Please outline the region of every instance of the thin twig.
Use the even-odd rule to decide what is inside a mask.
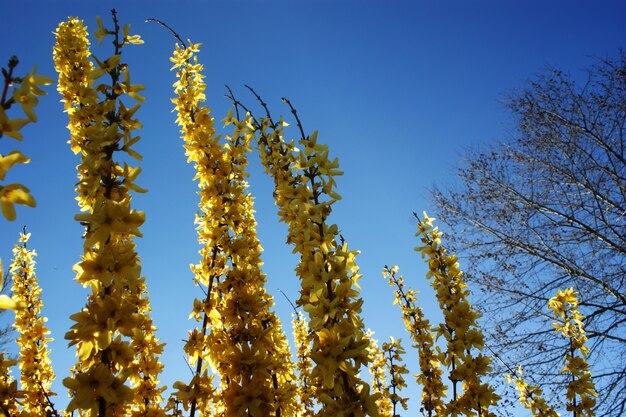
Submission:
[[[232,90],[229,85],[225,84],[225,88],[227,89],[228,93],[229,94],[225,95],[232,103],[235,108],[236,117],[239,121],[240,118],[239,109],[240,105],[244,110],[248,110],[236,99]],[[255,124],[256,122],[258,126],[258,124],[255,118]]]
[[[59,415],[58,411],[56,410],[53,402],[52,402],[48,393],[45,389],[41,381],[39,381],[39,385],[43,393],[50,408],[51,415],[56,416],[58,417]]]
[[[192,377],[194,377],[196,376],[194,371],[186,357],[183,354],[183,358],[189,370],[192,375]]]
[[[261,97],[253,88],[248,85],[244,85],[255,97],[259,102],[264,109],[266,113],[267,118],[271,124],[271,128],[275,130],[276,126],[272,118],[268,107],[267,104]]]
[[[281,290],[283,289],[278,288],[278,289],[281,293],[284,296],[291,306],[296,314],[297,316],[298,312],[296,308],[296,307],[289,297]]]
[[[291,112],[295,118],[301,134],[301,137],[303,140],[307,138],[304,132],[304,130],[301,122],[298,116],[297,111],[293,106],[290,101],[290,100],[284,97],[282,99],[283,103],[284,102],[288,105],[291,111]]]
[[[159,24],[163,27],[170,31],[172,35],[176,38],[183,48],[187,48],[185,43],[180,37],[172,28],[162,21],[158,19],[154,18],[149,18],[145,20],[146,23],[150,22],[154,22]]]

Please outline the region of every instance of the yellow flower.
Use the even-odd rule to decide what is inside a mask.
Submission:
[[[99,78],[105,74],[111,72],[120,64],[121,56],[119,53],[110,57],[105,61],[103,62],[94,56],[92,57],[97,61],[98,67],[93,69],[89,75],[92,80]]]
[[[128,68],[124,72],[124,85],[123,83],[125,93],[134,99],[140,102],[144,102],[146,99],[142,96],[136,93],[142,91],[146,88],[140,84],[131,84],[130,79],[130,74]]]
[[[277,123],[269,119],[259,119],[255,138],[260,146],[262,164],[275,181],[274,195],[281,219],[288,225],[288,241],[300,256],[300,261],[296,271],[301,280],[302,291],[296,303],[309,313],[311,334],[311,357],[314,363],[311,373],[311,385],[318,387],[314,393],[317,401],[321,403],[320,416],[377,413],[376,400],[378,396],[370,393],[370,386],[359,377],[360,366],[368,364],[367,342],[364,337],[363,323],[360,317],[362,300],[359,296],[358,281],[360,277],[355,260],[358,251],[349,251],[347,245],[339,235],[338,226],[327,222],[333,205],[341,197],[333,190],[336,184],[334,176],[340,175],[337,160],[329,160],[328,146],[318,143],[316,132],[298,141],[304,152],[299,152],[293,143],[286,143],[283,138],[283,129],[286,125],[281,118]],[[224,122],[232,122],[229,116]]]
[[[20,104],[22,109],[28,117],[30,121],[34,122],[38,121],[33,107],[37,106],[38,102],[37,96],[45,95],[45,92],[38,87],[38,85],[49,85],[54,81],[50,78],[45,76],[35,74],[36,70],[36,66],[31,73],[26,74],[20,83],[20,87],[13,90],[13,98],[15,102]]]
[[[5,156],[0,155],[0,180],[4,180],[6,174],[8,170],[12,167],[17,164],[25,164],[30,162],[31,160],[18,151],[12,151]]]
[[[126,198],[121,201],[104,200],[96,202],[96,210],[92,213],[84,213],[75,215],[75,219],[89,225],[91,232],[84,243],[87,248],[99,242],[101,248],[112,233],[117,233],[132,234],[140,237],[143,236],[139,229],[145,220],[145,214],[131,209],[130,202],[130,198]]]
[[[102,20],[100,16],[96,16],[96,20],[98,27],[99,28],[95,30],[93,34],[95,36],[98,41],[98,45],[100,45],[102,41],[107,34],[110,32],[106,30],[103,24]]]
[[[34,122],[38,121],[34,111],[34,107],[38,104],[38,100],[36,96],[31,92],[30,84],[26,78],[20,83],[20,87],[15,89],[13,93],[13,98],[15,102],[20,104],[22,109],[28,117],[30,121]]]
[[[46,86],[54,83],[54,80],[52,78],[42,75],[36,74],[37,66],[35,65],[33,69],[30,73],[27,73],[23,79],[28,82],[30,89],[33,95],[40,96],[46,95],[46,92],[39,88],[40,85]]]
[[[17,303],[10,297],[4,294],[0,294],[0,309],[12,309],[10,310],[16,309],[17,305]]]
[[[142,44],[145,42],[141,39],[140,35],[129,35],[130,24],[127,24],[123,26],[123,33],[124,43],[135,44]]]
[[[108,403],[115,403],[132,400],[133,395],[132,391],[128,386],[124,385],[125,378],[123,376],[119,378],[114,376],[107,368],[104,364],[99,364],[85,372],[78,373],[75,377],[68,377],[63,380],[64,385],[75,393],[67,408],[69,412],[79,409],[89,409],[93,410],[97,409],[99,397],[103,399]]]
[[[23,139],[23,135],[18,131],[23,127],[30,121],[29,119],[17,118],[9,119],[4,110],[5,109],[0,108],[0,138],[4,135],[8,136],[20,141]]]
[[[36,203],[33,197],[29,193],[29,189],[21,184],[10,184],[5,186],[0,186],[0,200],[3,216],[10,221],[16,220],[16,214],[14,204],[20,204],[35,208]]]

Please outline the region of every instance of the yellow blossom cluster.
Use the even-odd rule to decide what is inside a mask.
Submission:
[[[373,337],[373,332],[369,329],[365,335],[369,340],[368,349],[369,371],[372,376],[372,381],[371,386],[374,393],[379,395],[379,397],[376,401],[378,412],[381,417],[393,417],[394,413],[392,404],[388,395],[389,391],[387,386],[386,377],[387,362],[385,356],[378,346],[378,342]]]
[[[45,323],[47,319],[41,316],[41,308],[43,304],[41,297],[41,290],[35,272],[35,251],[26,247],[31,234],[22,233],[13,250],[14,259],[10,269],[12,275],[14,300],[25,307],[16,309],[14,326],[19,335],[16,341],[20,348],[18,363],[20,370],[20,379],[23,398],[21,405],[23,415],[32,416],[39,416],[50,415],[54,409],[49,400],[50,396],[56,395],[50,391],[52,381],[55,377],[49,357],[50,352],[47,345],[52,339],[47,336],[49,332]]]
[[[225,272],[228,257],[220,249],[218,243],[224,230],[213,217],[204,215],[196,218],[197,222],[204,221],[203,228],[199,230],[207,241],[201,251],[203,261],[199,266],[191,265],[196,285],[206,288],[206,297],[202,300],[198,299],[194,300],[194,309],[190,316],[202,323],[201,327],[191,330],[183,348],[191,366],[196,366],[193,378],[187,383],[180,381],[174,383],[173,398],[180,402],[185,410],[191,409],[190,416],[194,416],[197,410],[202,417],[214,414],[213,408],[223,409],[223,404],[217,404],[212,374],[208,372],[207,366],[213,363],[207,340],[207,334],[210,327],[222,321],[217,309],[218,298],[213,289],[216,279]],[[221,168],[221,161],[211,159],[211,155],[220,154],[220,146],[215,140],[215,131],[212,118],[209,114],[208,108],[199,109],[195,107],[205,99],[204,91],[205,85],[200,82],[202,77],[198,67],[188,66],[192,54],[199,51],[199,45],[191,45],[185,49],[177,46],[173,58],[174,62],[172,69],[178,69],[177,75],[178,80],[175,84],[177,120],[184,137],[190,160],[205,158],[204,169],[208,169],[207,163],[213,163],[216,169]],[[206,199],[210,192],[206,190],[201,196],[202,202],[206,204]],[[194,89],[189,84],[194,82],[198,85]],[[200,151],[196,156],[192,154],[193,150]],[[200,168],[197,168],[197,176],[201,175]],[[196,74],[196,79],[188,79]],[[188,143],[194,140],[201,143]],[[213,188],[213,192],[217,195],[218,191]],[[207,188],[201,182],[200,187]]]
[[[573,412],[575,416],[584,416],[591,417],[596,415],[593,409],[596,403],[597,392],[586,360],[589,350],[585,345],[587,338],[585,334],[583,322],[585,317],[578,311],[578,294],[572,287],[563,290],[559,290],[556,295],[549,300],[548,307],[558,321],[553,324],[556,332],[561,334],[569,340],[569,348],[565,355],[563,368],[560,372],[571,374],[571,379],[567,385],[566,397],[567,401],[567,410]]]
[[[298,310],[292,321],[294,341],[297,351],[297,360],[296,365],[297,373],[299,409],[296,415],[306,417],[313,417],[314,413],[314,400],[315,396],[313,393],[316,387],[311,385],[311,372],[312,364],[310,356],[311,352],[311,345],[309,337],[309,329],[308,322],[301,311]]]
[[[390,381],[389,386],[385,387],[385,396],[391,402],[393,409],[392,415],[397,416],[397,405],[399,402],[404,410],[408,409],[407,401],[409,397],[403,397],[399,395],[399,391],[407,386],[403,375],[408,373],[408,370],[402,362],[402,355],[406,353],[401,344],[401,339],[395,339],[390,336],[390,341],[382,343],[381,351],[385,359],[387,368],[389,372]]]
[[[529,384],[525,381],[521,367],[520,365],[513,375],[509,374],[504,375],[509,383],[514,382],[517,390],[520,403],[532,412],[532,417],[559,417],[560,415],[555,411],[553,407],[548,404],[544,398],[542,390],[539,386]]]
[[[311,373],[311,384],[316,387],[314,393],[321,406],[316,416],[350,416],[377,415],[376,396],[371,393],[369,385],[359,377],[360,368],[368,364],[367,341],[362,320],[360,316],[362,305],[357,282],[360,277],[355,259],[358,252],[349,250],[347,244],[339,234],[337,225],[328,223],[327,219],[331,212],[332,206],[340,197],[334,190],[336,183],[334,177],[341,174],[337,159],[329,160],[328,147],[317,142],[317,131],[306,137],[299,122],[301,152],[292,143],[286,143],[283,137],[283,129],[286,124],[281,118],[277,123],[268,116],[255,124],[262,163],[274,180],[275,188],[274,195],[281,220],[288,225],[288,242],[294,246],[294,253],[301,255],[296,271],[301,280],[300,298],[296,301],[309,315],[311,358],[314,364]]]
[[[160,385],[158,378],[163,369],[163,365],[159,359],[163,351],[165,344],[158,339],[155,334],[156,329],[150,316],[151,308],[147,296],[147,290],[143,276],[139,281],[136,290],[129,295],[130,303],[137,305],[137,313],[142,317],[140,325],[134,330],[130,345],[135,355],[129,367],[130,374],[129,379],[133,385],[134,397],[132,404],[127,411],[128,417],[165,417],[165,411],[160,404],[163,400],[162,394],[166,387]]]
[[[463,278],[456,255],[448,255],[440,240],[441,232],[431,224],[433,220],[424,213],[423,219],[415,216],[418,221],[418,234],[423,245],[415,248],[426,259],[429,270],[426,277],[430,279],[445,320],[436,330],[438,338],[443,336],[446,341],[446,349],[442,349],[438,356],[439,362],[448,368],[452,387],[452,397],[445,407],[445,415],[455,416],[460,415],[478,415],[482,417],[490,417],[494,414],[489,411],[489,407],[496,404],[499,398],[490,384],[482,382],[482,378],[490,371],[491,358],[480,353],[475,354],[474,349],[480,352],[484,345],[484,336],[477,323],[480,314],[470,304],[468,300],[469,292]],[[462,382],[462,393],[459,386]]]
[[[417,304],[417,290],[406,289],[403,277],[398,274],[398,266],[385,267],[383,274],[387,279],[390,285],[395,288],[394,292],[395,298],[394,303],[400,306],[405,327],[413,342],[412,346],[417,350],[419,359],[420,373],[416,374],[416,382],[422,386],[422,407],[425,416],[430,417],[442,415],[444,408],[443,399],[447,388],[442,380],[443,371],[436,350],[434,336],[429,320],[425,318],[422,310]]]
[[[37,118],[34,109],[38,103],[38,97],[46,94],[39,86],[52,84],[53,80],[48,77],[36,74],[36,67],[29,73],[22,77],[15,76],[14,72],[19,60],[15,57],[10,57],[7,70],[3,67],[2,71],[4,78],[3,86],[0,98],[0,138],[6,136],[21,141],[23,136],[20,130],[29,123],[36,122]],[[18,204],[35,207],[36,203],[34,198],[27,187],[19,183],[5,184],[0,183],[0,204],[3,216],[10,221],[15,220],[16,216],[14,204]],[[31,160],[19,151],[13,150],[5,154],[0,153],[0,182],[4,180],[9,169],[18,164],[26,164]],[[7,111],[15,104],[19,104],[27,118],[9,118]],[[13,86],[12,94],[8,94],[11,86]]]
[[[196,284],[206,288],[205,300],[195,300],[192,315],[202,326],[191,331],[184,349],[196,371],[190,384],[178,382],[176,396],[193,417],[196,408],[204,416],[211,415],[211,406],[215,415],[232,416],[269,416],[294,415],[298,407],[296,379],[287,341],[278,317],[271,310],[274,301],[265,289],[266,278],[261,269],[261,247],[257,238],[252,196],[247,190],[247,155],[254,132],[249,114],[240,121],[229,115],[224,121],[225,126],[233,125],[234,132],[222,138],[216,134],[210,110],[204,103],[206,86],[203,81],[203,66],[197,61],[198,43],[182,48],[178,44],[171,59],[177,72],[174,103],[188,161],[194,163],[200,198],[200,211],[196,218],[199,242],[202,246],[200,263],[192,266]],[[208,364],[219,374],[220,388],[214,392],[211,387],[212,381],[206,370]]]
[[[17,381],[13,379],[10,368],[16,365],[18,361],[5,358],[7,354],[2,352],[0,355],[0,416],[4,417],[20,415],[20,411],[18,407],[18,402],[23,395],[21,391],[18,390]]]
[[[137,159],[141,157],[130,147],[140,139],[131,132],[142,125],[133,117],[139,106],[126,107],[121,99],[126,95],[140,101],[144,99],[136,93],[144,87],[130,83],[129,67],[120,61],[122,49],[125,45],[142,43],[139,37],[128,35],[129,26],[120,29],[115,11],[112,11],[114,28],[110,30],[103,27],[100,19],[96,37],[112,36],[115,50],[112,56],[102,61],[91,55],[86,28],[81,20],[72,17],[60,24],[55,33],[54,62],[59,75],[58,88],[69,116],[70,144],[73,151],[82,157],[78,168],[77,200],[82,213],[75,217],[85,226],[84,256],[74,267],[77,282],[92,289],[85,308],[70,317],[75,323],[66,335],[71,345],[76,345],[78,360],[72,375],[63,381],[73,395],[67,411],[79,410],[92,416],[148,415],[157,417],[163,415],[158,377],[161,367],[157,358],[163,347],[153,335],[154,328],[150,319],[146,287],[132,237],[142,235],[138,228],[144,221],[144,213],[132,210],[130,191],[144,191],[134,183],[141,168],[117,163],[113,157],[116,152],[124,152]],[[99,82],[99,78],[106,75],[111,82]]]

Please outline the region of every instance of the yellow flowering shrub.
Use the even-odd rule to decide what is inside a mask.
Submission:
[[[409,399],[400,395],[408,370],[401,357],[406,353],[399,339],[392,338],[380,346],[364,328],[356,251],[349,249],[337,226],[329,221],[333,206],[341,197],[335,190],[340,164],[318,140],[317,132],[307,135],[293,105],[284,99],[298,125],[299,140],[286,141],[284,119],[274,120],[262,99],[249,87],[265,111],[265,117],[258,118],[228,90],[233,107],[222,121],[228,133],[219,136],[205,95],[204,68],[197,57],[201,44],[177,45],[171,59],[176,75],[173,101],[188,163],[194,166],[200,199],[195,220],[201,261],[191,267],[196,285],[204,294],[194,300],[190,316],[195,322],[182,348],[193,375],[186,381],[176,381],[166,402],[159,379],[164,344],[156,337],[148,294],[134,240],[140,236],[145,214],[132,208],[133,193],[146,191],[135,183],[142,169],[129,161],[142,159],[133,148],[140,138],[134,132],[142,126],[135,115],[144,99],[142,84],[132,84],[129,66],[121,58],[125,46],[144,43],[139,35],[130,34],[130,25],[120,26],[114,9],[110,28],[98,16],[93,34],[99,43],[110,36],[114,51],[106,60],[91,54],[87,28],[81,20],[72,17],[58,26],[53,54],[62,102],[69,117],[70,147],[80,158],[76,191],[80,213],[74,217],[85,227],[82,258],[74,266],[75,280],[90,290],[85,307],[70,316],[74,323],[65,336],[76,349],[77,361],[63,382],[71,394],[65,415],[84,417],[188,417],[327,417],[398,416],[400,406],[406,411]],[[426,214],[417,223],[421,245],[416,248],[428,265],[428,276],[443,315],[443,323],[433,327],[417,303],[417,292],[407,287],[396,266],[382,272],[392,287],[421,369],[414,379],[421,387],[421,409],[424,417],[465,416],[493,417],[499,397],[486,380],[492,358],[482,353],[485,343],[458,260],[441,245],[441,233]],[[15,259],[11,267],[14,297],[0,296],[0,308],[15,308],[20,358],[14,362],[0,352],[0,417],[59,415],[51,400],[50,384],[54,378],[47,347],[48,331],[41,316],[41,292],[34,273],[34,251],[27,249],[29,235],[24,232],[14,250]],[[299,258],[296,272],[301,284],[297,307],[293,322],[295,361],[265,282],[252,195],[248,188],[248,158],[254,145],[258,146],[261,163],[274,182],[274,196],[280,219],[288,225],[287,241]],[[566,404],[574,417],[592,417],[596,394],[586,358],[588,349],[576,292],[571,288],[559,291],[548,304],[556,319],[555,330],[569,340],[562,373],[567,375]],[[0,105],[0,135],[22,140],[21,127],[37,120],[34,109],[49,79],[32,73],[15,78],[16,59],[8,62]],[[535,416],[559,416],[543,397],[541,387],[527,383],[520,368],[507,377],[518,389],[520,402]],[[4,218],[15,219],[15,204],[36,205],[27,188],[20,184],[0,185],[0,200]],[[13,166],[30,162],[21,152],[13,151],[0,156],[0,182]],[[9,118],[6,111],[18,103],[27,118]],[[10,367],[19,365],[21,388],[11,374]],[[360,375],[368,367],[373,378],[370,386]]]

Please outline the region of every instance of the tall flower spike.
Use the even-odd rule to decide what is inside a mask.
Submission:
[[[593,409],[596,403],[597,394],[590,370],[586,358],[589,351],[585,344],[587,340],[583,324],[584,317],[578,310],[578,294],[572,287],[563,290],[559,290],[556,295],[549,300],[548,308],[553,312],[554,316],[558,321],[553,324],[556,332],[569,339],[569,349],[566,353],[564,360],[564,366],[561,372],[571,374],[571,380],[567,385],[566,397],[567,401],[567,410],[573,412],[575,416],[581,416],[592,417],[596,415]]]
[[[377,341],[373,337],[373,332],[369,329],[366,335],[369,341],[368,349],[369,359],[369,371],[372,376],[372,391],[380,397],[376,400],[376,403],[380,417],[394,417],[393,406],[390,400],[388,386],[386,382],[386,374],[387,364],[386,357],[380,349]]]
[[[219,143],[220,137],[216,135],[210,110],[204,103],[206,86],[202,79],[202,66],[197,60],[198,45],[191,44],[186,48],[176,47],[172,61],[177,69],[177,80],[175,84],[177,120],[184,138],[186,154],[189,162],[194,162],[200,189],[200,213],[196,219],[202,258],[200,265],[192,266],[196,283],[205,286],[207,295],[204,300],[195,300],[192,315],[198,322],[202,321],[202,327],[191,332],[185,348],[197,371],[191,384],[179,384],[178,398],[184,399],[183,392],[191,392],[186,398],[192,416],[197,408],[205,415],[209,412],[203,398],[198,394],[199,386],[207,386],[210,380],[202,371],[210,363],[219,373],[221,388],[215,396],[215,407],[226,416],[250,415],[254,416],[293,415],[296,408],[296,380],[286,339],[277,316],[270,310],[274,302],[264,288],[266,279],[261,270],[261,250],[256,233],[252,196],[247,190],[246,176],[247,156],[253,134],[250,117],[235,123],[233,134],[226,136],[224,145]]]
[[[338,161],[329,159],[327,146],[317,142],[317,131],[306,137],[299,122],[301,137],[299,143],[303,149],[299,152],[293,143],[285,143],[283,136],[284,121],[275,122],[269,117],[265,119],[260,119],[256,126],[261,159],[266,171],[273,177],[275,188],[274,194],[280,217],[288,226],[287,241],[301,257],[296,272],[301,280],[300,298],[296,301],[309,315],[311,358],[314,364],[311,374],[311,384],[316,387],[314,393],[321,407],[317,413],[319,417],[341,415],[350,416],[377,415],[376,396],[371,393],[369,385],[359,377],[360,368],[368,364],[367,341],[362,320],[360,316],[362,303],[357,282],[360,277],[355,259],[358,252],[349,250],[339,233],[337,225],[328,223],[328,217],[332,210],[332,206],[340,197],[334,190],[336,183],[334,177],[342,173],[338,169]]]
[[[447,343],[446,350],[442,349],[437,359],[450,370],[449,378],[452,382],[452,397],[445,407],[445,414],[453,416],[462,415],[478,415],[482,417],[490,417],[494,414],[488,409],[497,403],[499,397],[488,383],[483,383],[482,379],[490,369],[491,358],[480,353],[475,354],[474,349],[480,352],[484,348],[483,335],[476,321],[480,314],[470,304],[467,298],[469,294],[455,255],[448,255],[440,240],[442,234],[432,224],[433,220],[425,214],[422,220],[416,215],[418,230],[417,234],[423,245],[415,248],[427,261],[429,270],[426,277],[430,279],[445,320],[437,330],[438,337],[443,336]]]
[[[73,370],[73,375],[63,381],[73,395],[67,410],[100,417],[124,415],[140,415],[163,416],[157,378],[161,368],[158,357],[163,346],[154,337],[147,294],[132,236],[141,236],[139,229],[144,220],[144,213],[132,210],[130,190],[143,191],[133,183],[140,171],[137,167],[122,166],[112,158],[116,151],[123,151],[134,157],[139,155],[130,147],[140,139],[131,132],[141,126],[134,116],[137,106],[129,108],[121,102],[130,87],[123,81],[128,68],[121,60],[121,51],[125,43],[119,36],[120,30],[116,14],[113,10],[114,30],[106,30],[102,36],[113,35],[114,54],[96,67],[91,61],[86,28],[80,20],[71,18],[57,27],[54,51],[55,68],[59,74],[58,88],[70,119],[71,149],[82,156],[78,171],[77,199],[82,213],[75,217],[86,227],[83,260],[75,265],[76,281],[91,289],[85,308],[70,317],[76,322],[65,336],[77,349],[78,361]],[[111,83],[96,83],[96,79],[107,74]],[[141,346],[146,349],[133,350]]]
[[[390,337],[390,341],[383,343],[381,351],[385,359],[389,374],[390,381],[389,386],[385,387],[385,395],[392,404],[392,415],[397,417],[397,405],[400,404],[404,410],[408,410],[407,397],[402,397],[399,393],[401,389],[406,387],[406,383],[403,375],[408,373],[408,369],[402,363],[402,355],[406,352],[401,345],[401,340]]]
[[[292,321],[294,341],[296,345],[297,353],[297,358],[296,365],[298,381],[298,393],[299,403],[301,408],[297,414],[304,417],[312,417],[314,414],[315,396],[313,392],[315,387],[311,385],[311,346],[309,337],[309,327],[306,319],[301,311],[297,311]]]
[[[385,267],[383,274],[388,280],[389,284],[396,288],[394,292],[395,298],[394,304],[398,304],[402,312],[405,327],[413,342],[412,346],[417,350],[419,358],[420,373],[416,374],[416,382],[422,386],[422,394],[421,398],[423,413],[426,417],[432,417],[442,415],[444,410],[443,398],[447,388],[442,381],[443,372],[440,367],[440,363],[435,347],[434,335],[429,322],[424,316],[422,309],[417,304],[417,291],[405,288],[403,276],[397,274],[398,270],[397,265],[390,268]]]
[[[189,332],[184,349],[190,365],[195,367],[195,372],[188,384],[182,381],[175,382],[173,396],[192,417],[198,412],[202,416],[212,415],[214,408],[223,408],[223,404],[219,403],[215,392],[213,375],[208,372],[207,366],[216,367],[207,340],[209,330],[220,334],[220,339],[226,340],[227,336],[222,330],[222,318],[218,308],[222,297],[217,292],[217,281],[225,272],[228,260],[220,245],[228,231],[219,227],[219,212],[207,213],[213,206],[219,204],[217,200],[221,185],[206,179],[204,173],[220,171],[222,165],[221,149],[216,136],[212,117],[207,106],[200,108],[201,102],[204,98],[204,84],[199,84],[200,78],[195,76],[200,66],[194,66],[189,61],[193,53],[198,51],[199,45],[192,44],[188,47],[182,48],[177,45],[171,61],[175,63],[172,69],[177,69],[177,80],[174,84],[174,90],[177,96],[172,100],[176,107],[177,117],[176,122],[181,128],[188,160],[196,163],[196,179],[199,179],[202,213],[196,216],[196,221],[200,244],[204,245],[200,252],[202,259],[200,264],[191,266],[194,276],[195,284],[206,288],[206,297],[194,300],[193,312],[189,315],[202,325]]]
[[[19,243],[15,245],[13,251],[14,259],[10,269],[12,276],[13,285],[12,289],[16,302],[24,305],[23,309],[17,309],[14,326],[19,335],[16,341],[20,348],[18,363],[21,373],[21,387],[24,397],[22,401],[22,412],[26,415],[38,416],[51,415],[55,410],[49,398],[55,394],[50,391],[51,384],[55,376],[50,363],[48,344],[52,339],[48,337],[49,332],[45,324],[46,318],[41,316],[41,308],[43,304],[41,297],[41,290],[35,272],[35,251],[27,248],[27,243],[31,234],[21,233]]]

